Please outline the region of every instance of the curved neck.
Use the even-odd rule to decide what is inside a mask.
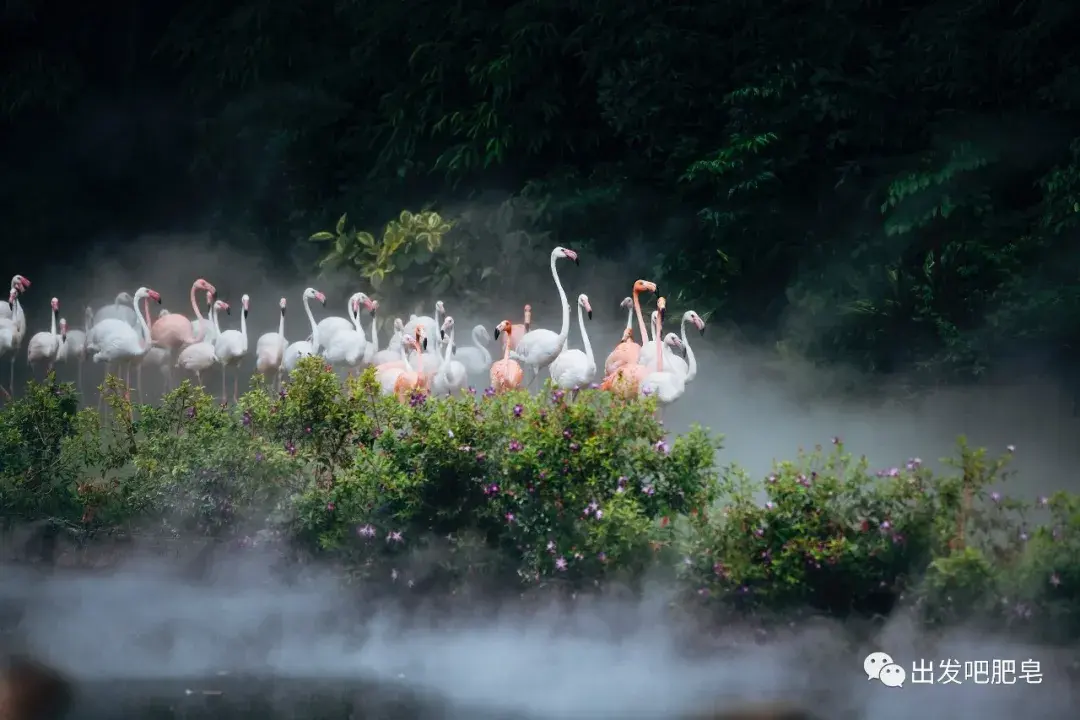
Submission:
[[[206,323],[196,300],[196,296],[197,282],[191,286],[189,297],[192,308],[196,317],[199,321],[199,329],[194,342],[200,342],[204,339],[206,332]],[[136,304],[136,314],[138,315],[138,309]]]
[[[311,343],[314,348],[318,348],[318,332],[317,325],[310,307],[310,298],[305,295],[303,299],[304,307],[312,330],[311,339]]]
[[[687,314],[684,314],[681,324],[681,340],[684,346],[686,354],[688,370],[685,380],[688,382],[694,379],[698,368],[694,352],[688,340],[686,332],[686,324],[689,318]]]
[[[51,317],[50,334],[54,336],[57,334],[57,325],[58,309],[51,309]]]
[[[585,324],[583,309],[580,303],[578,305],[578,316],[579,328],[587,359],[590,365],[595,368],[595,360]]]
[[[142,332],[142,337],[140,341],[141,353],[139,354],[145,355],[149,350],[151,346],[150,340],[151,334],[149,324],[139,311],[138,303],[140,299],[137,295],[133,300],[133,308],[138,323]],[[149,314],[148,303],[147,301],[147,315]]]
[[[407,372],[413,372],[410,362],[409,364],[407,345],[404,341],[402,341],[399,348],[402,361]]]
[[[371,318],[371,337],[370,341],[372,348],[371,353],[378,352],[377,322],[377,317],[373,314]]]
[[[626,330],[631,330],[633,326],[634,312],[634,308],[632,304],[628,308],[628,316],[626,326]]]
[[[248,344],[248,339],[246,319],[248,313],[247,309],[242,306],[241,311],[241,333],[243,338],[245,350]]]
[[[280,309],[279,326],[278,333],[281,338],[284,338],[285,318],[285,313],[284,309]]]
[[[349,319],[351,320],[355,330],[362,332],[362,328],[360,324],[360,314],[359,307],[355,302],[358,296],[359,295],[355,294],[349,298],[347,310]],[[356,312],[353,311],[354,305],[356,305]]]
[[[93,312],[91,308],[87,307],[84,314],[84,329],[88,334],[93,325]]]
[[[656,362],[657,372],[663,372],[662,358],[663,359],[662,343],[654,341],[656,356]],[[653,321],[654,331],[654,337],[658,337],[661,330],[660,325],[659,315],[658,313]]]
[[[562,306],[562,324],[559,336],[559,341],[560,345],[564,344],[569,334],[570,320],[570,309],[566,294],[562,285],[557,270],[556,263],[557,257],[553,253],[550,262],[550,266],[553,278],[557,288]]]
[[[639,290],[635,288],[632,295],[633,299],[633,307],[638,320],[641,337],[641,343],[644,344],[648,339],[648,333],[641,309],[639,295]]]
[[[446,339],[443,361],[440,366],[437,372],[445,378],[447,376],[452,358],[452,353],[454,345],[454,336],[455,330],[452,328]]]
[[[486,330],[482,327],[473,329],[472,336],[473,345],[482,353],[485,365],[490,365],[493,360],[491,354],[481,341],[484,336],[486,336]]]
[[[507,332],[504,339],[504,350],[503,361],[509,361],[510,346],[509,348],[510,332]]]

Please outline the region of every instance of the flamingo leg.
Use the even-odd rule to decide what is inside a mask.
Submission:
[[[222,366],[221,370],[222,376],[222,393],[221,398],[223,404],[227,404],[228,400],[227,396],[226,383],[226,371],[225,366]]]
[[[13,398],[14,392],[14,373],[15,369],[16,355],[13,353],[10,365],[10,381],[9,383],[10,393]]]
[[[80,393],[84,392],[83,391],[83,383],[82,376],[83,364],[81,360],[77,361],[77,387]]]
[[[234,375],[234,392],[233,396],[234,404],[239,404],[238,395],[238,385],[239,369],[237,368]]]

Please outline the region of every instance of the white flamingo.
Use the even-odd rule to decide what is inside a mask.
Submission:
[[[685,360],[677,354],[669,350],[664,353],[663,361],[665,366],[675,372],[681,373],[687,383],[693,380],[697,373],[697,365],[693,350],[687,337],[687,323],[693,324],[703,337],[705,332],[705,322],[695,311],[689,310],[684,313],[681,319],[679,337],[670,332],[664,339],[665,348],[681,348],[686,354]],[[655,370],[655,350],[653,350],[653,359],[647,366]],[[672,338],[677,338],[677,342],[672,342]]]
[[[13,287],[9,292],[7,305],[8,309],[8,317],[4,318],[0,318],[0,358],[9,353],[14,353],[16,348],[15,343],[16,322],[11,318],[17,299],[17,292]],[[13,388],[9,389],[4,389],[0,384],[0,390],[10,399]]]
[[[142,314],[137,312],[139,299],[150,298],[160,303],[160,295],[152,289],[141,287],[136,292],[132,300],[133,309],[136,313],[137,330],[119,319],[107,319],[95,324],[93,329],[97,344],[97,350],[92,358],[95,363],[104,362],[108,364],[116,363],[125,367],[125,380],[128,386],[126,396],[130,400],[130,368],[132,364],[141,360],[149,350],[151,341],[150,336],[150,328]]]
[[[21,309],[16,308],[11,305],[5,305],[0,302],[0,320],[14,320],[25,324],[25,316]],[[17,274],[12,277],[10,285],[10,289],[20,294],[30,287],[30,281],[24,276]]]
[[[108,319],[121,320],[133,328],[137,327],[137,314],[132,308],[134,301],[133,296],[126,291],[118,293],[113,303],[99,308],[94,314],[92,324],[95,326]]]
[[[681,397],[686,387],[685,378],[676,372],[664,369],[663,360],[663,354],[661,349],[663,343],[653,345],[656,364],[656,369],[646,375],[639,385],[639,392],[642,397],[655,397],[660,404],[667,405]],[[653,311],[652,316],[653,333],[658,335],[661,331],[660,311]]]
[[[201,373],[211,368],[219,361],[213,344],[205,340],[201,340],[187,345],[181,350],[176,360],[175,367],[194,373],[200,386],[202,386]],[[219,330],[218,314],[221,309],[228,309],[228,304],[224,301],[216,300],[211,307],[210,320],[207,331],[212,327]]]
[[[314,333],[311,340],[316,354],[325,354],[335,336],[340,332],[355,331],[355,322],[353,318],[353,309],[361,297],[368,298],[364,293],[355,293],[347,300],[347,309],[348,319],[338,316],[326,317],[317,323],[318,337],[318,343],[314,342]]]
[[[320,344],[323,350],[323,355],[332,366],[346,367],[350,377],[363,361],[368,343],[360,322],[360,304],[371,310],[371,299],[365,293],[356,293],[350,299],[349,313],[352,327],[347,329],[336,329],[330,339],[324,342],[320,333]]]
[[[26,321],[25,314],[22,308],[20,298],[22,294],[30,285],[29,281],[23,276],[17,275],[12,278],[9,307],[11,327],[12,344],[10,348],[11,356],[9,379],[10,394],[14,394],[14,372],[16,357],[26,332]],[[0,357],[4,354],[2,346],[0,346]]]
[[[455,357],[465,366],[468,373],[478,375],[487,373],[493,361],[493,357],[486,347],[486,342],[490,332],[482,325],[475,325],[471,332],[472,346],[458,347]]]
[[[405,325],[401,318],[395,318],[394,323],[394,331],[385,349],[381,350],[376,350],[369,362],[372,366],[378,366],[383,364],[400,360],[402,340]]]
[[[375,357],[379,350],[378,345],[377,324],[377,313],[379,306],[378,300],[370,300],[370,307],[371,322],[370,329],[370,337],[365,347],[364,356],[362,362],[363,365],[368,366],[372,365]]]
[[[213,345],[220,334],[220,330],[216,323],[206,318],[197,318],[191,320],[192,333],[195,337],[199,336],[200,327],[203,322],[207,323],[203,340]],[[206,296],[207,311],[209,316],[213,308],[214,302],[214,293],[207,291]]]
[[[249,342],[247,328],[247,319],[249,311],[249,295],[243,294],[241,300],[242,307],[241,314],[241,331],[227,330],[220,332],[214,344],[215,353],[222,366],[222,397],[225,402],[226,390],[225,370],[231,367],[234,371],[234,390],[233,399],[234,403],[238,403],[238,389],[239,363],[247,354],[249,347]]]
[[[59,301],[55,297],[51,299],[50,330],[36,333],[29,339],[27,355],[28,364],[33,368],[43,363],[46,367],[46,375],[52,371],[61,347],[67,335],[67,325],[66,320],[61,320],[58,329]]]
[[[67,332],[66,339],[61,345],[56,361],[66,363],[74,361],[77,365],[77,387],[82,390],[82,365],[85,360],[87,351],[86,344],[88,335],[93,324],[93,309],[87,305],[84,312],[84,329],[70,328]]]
[[[454,319],[450,316],[446,316],[441,327],[441,331],[445,336],[445,352],[440,366],[433,376],[431,385],[433,393],[440,395],[456,393],[467,385],[468,373],[465,365],[453,357],[454,351]]]
[[[285,319],[287,300],[283,296],[279,302],[280,317],[278,331],[264,334],[259,337],[256,344],[256,371],[269,380],[273,375],[275,388],[280,385],[280,376],[282,363],[287,344],[285,337]]]
[[[418,316],[414,314],[410,315],[410,319],[405,325],[403,331],[403,337],[415,338],[415,328],[417,324],[423,325],[425,329],[425,336],[429,338],[439,338],[441,324],[440,317],[446,314],[445,306],[442,300],[435,301],[435,313],[434,318],[427,316]],[[424,358],[425,366],[425,370],[428,370],[427,362],[430,360],[430,356]],[[436,348],[431,348],[431,352],[436,352]]]
[[[562,324],[559,334],[547,329],[530,330],[519,339],[515,348],[508,353],[510,358],[532,369],[534,374],[529,384],[534,382],[540,371],[550,365],[564,348],[569,333],[570,319],[570,310],[568,301],[556,268],[556,261],[561,258],[567,258],[578,264],[578,256],[576,252],[562,247],[554,247],[550,259],[550,267],[562,307]]]
[[[588,297],[584,293],[578,296],[577,309],[579,328],[585,350],[564,349],[548,368],[554,385],[563,390],[576,390],[589,385],[595,377],[597,368],[584,320],[583,311],[587,312],[589,319],[593,316]]]
[[[286,373],[291,373],[296,367],[302,357],[310,356],[316,354],[315,350],[320,340],[319,330],[309,304],[311,299],[315,299],[325,306],[325,295],[316,289],[308,287],[303,294],[303,304],[311,326],[312,332],[310,341],[305,340],[292,343],[285,350],[283,358],[283,366]]]

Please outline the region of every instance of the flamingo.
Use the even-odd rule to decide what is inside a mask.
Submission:
[[[0,304],[0,320],[13,320],[25,324],[25,317],[21,309],[17,309],[9,305]],[[10,285],[10,289],[21,295],[31,284],[29,280],[24,276],[17,274],[12,277]]]
[[[656,370],[648,373],[639,385],[639,391],[642,396],[655,396],[660,404],[667,405],[681,397],[685,390],[685,378],[676,372],[663,370],[663,358],[662,343],[655,344]],[[658,310],[653,312],[652,317],[654,332],[657,336],[662,332],[661,325],[662,312]]]
[[[130,366],[145,356],[151,347],[150,327],[142,315],[137,312],[138,302],[144,298],[150,298],[161,303],[160,293],[145,287],[139,287],[131,301],[135,311],[138,329],[133,328],[125,322],[115,319],[107,319],[95,324],[93,329],[97,340],[97,350],[92,358],[95,363],[104,362],[108,364],[115,363],[126,366],[125,380],[128,387],[126,398],[130,400]]]
[[[365,347],[364,356],[362,360],[362,365],[369,366],[373,364],[373,359],[379,351],[378,347],[377,326],[377,319],[376,315],[379,305],[378,300],[370,300],[370,312],[371,318],[370,333],[371,337]]]
[[[199,385],[203,385],[201,378],[201,373],[207,370],[219,361],[216,354],[214,345],[205,340],[200,340],[184,346],[177,357],[175,367],[193,372]],[[229,305],[224,301],[216,300],[211,309],[210,324],[219,329],[218,318],[219,311],[223,309],[228,311]],[[163,320],[176,315],[172,314],[158,320],[158,324]]]
[[[588,297],[584,293],[578,296],[577,309],[579,328],[585,350],[566,349],[553,361],[549,367],[550,376],[557,387],[564,390],[577,390],[591,383],[596,373],[597,368],[591,345],[584,322],[583,310],[587,312],[589,319],[593,316]]]
[[[9,292],[8,305],[9,318],[0,318],[0,357],[10,353],[14,353],[16,348],[15,342],[16,324],[15,320],[11,319],[17,299],[17,291],[13,287]],[[12,395],[13,389],[5,389],[0,385],[0,389],[9,399]]]
[[[670,369],[683,375],[686,382],[690,382],[696,377],[697,367],[696,361],[686,333],[686,327],[688,323],[693,324],[704,337],[705,323],[695,311],[689,310],[683,314],[680,325],[681,335],[670,333],[664,338],[665,346],[683,349],[687,356],[685,360],[681,357],[665,348],[664,363]],[[647,365],[651,370],[655,369],[654,361]]]
[[[441,330],[446,336],[446,342],[445,353],[441,365],[432,379],[432,389],[434,393],[441,395],[454,393],[465,387],[468,377],[468,373],[464,364],[453,358],[454,346],[454,319],[450,316],[445,316]]]
[[[26,318],[19,299],[30,283],[24,276],[17,275],[12,278],[8,309],[10,314],[11,328],[11,345],[8,351],[12,354],[10,366],[9,383],[10,392],[9,396],[14,393],[14,371],[17,351],[21,348],[21,344],[26,332]],[[0,355],[4,354],[4,350],[0,349]]]
[[[220,332],[214,344],[215,354],[223,367],[222,374],[222,396],[224,401],[226,394],[226,387],[225,370],[231,367],[234,371],[234,388],[233,401],[238,404],[238,389],[239,363],[247,353],[249,348],[249,341],[247,329],[247,319],[249,312],[250,295],[244,294],[241,299],[241,331],[231,330]]]
[[[492,355],[485,346],[487,339],[487,329],[482,325],[477,325],[471,330],[472,347],[467,346],[458,348],[455,356],[465,367],[469,374],[481,374],[488,370],[493,361]]]
[[[355,293],[347,300],[347,311],[348,319],[338,316],[327,317],[317,323],[319,343],[313,343],[314,354],[325,354],[335,335],[339,332],[355,331],[355,323],[353,319],[353,308],[361,297],[368,298],[364,293]],[[369,308],[370,300],[366,300]]]
[[[298,341],[286,347],[283,357],[283,366],[286,372],[291,373],[296,367],[301,357],[314,355],[319,343],[319,331],[309,304],[311,299],[316,299],[325,307],[325,295],[319,291],[309,287],[303,292],[303,304],[312,329],[311,340]]]
[[[216,297],[216,288],[205,279],[199,278],[192,284],[189,295],[190,304],[199,323],[198,334],[195,334],[191,320],[178,313],[171,313],[158,319],[153,325],[151,338],[154,345],[177,352],[188,345],[203,341],[207,332],[207,327],[200,309],[196,300],[196,291],[204,291]]]
[[[428,346],[428,340],[426,336],[426,329],[424,323],[416,323],[414,333],[414,343],[419,350],[416,354],[416,365],[415,370],[409,366],[395,378],[394,391],[400,401],[405,402],[409,401],[414,392],[425,392],[430,379],[425,375],[423,365],[425,352]]]
[[[117,294],[112,304],[106,305],[98,309],[95,313],[93,319],[93,325],[97,325],[107,319],[121,320],[129,325],[134,329],[138,326],[136,314],[132,309],[132,305],[134,301],[133,296],[129,293],[125,291]]]
[[[610,376],[625,364],[636,364],[640,356],[642,346],[633,341],[632,334],[624,331],[623,339],[612,352],[605,361],[605,375]],[[657,287],[655,283],[639,279],[634,283],[632,295],[632,304],[638,320],[642,342],[648,341],[648,334],[643,316],[641,311],[639,293],[644,292],[657,293]]]
[[[60,319],[59,333],[57,329],[57,323],[59,312],[59,301],[55,297],[51,299],[50,330],[36,333],[31,337],[28,343],[27,360],[31,367],[41,364],[46,364],[46,375],[52,371],[61,347],[67,337],[67,320]]]
[[[379,364],[380,368],[387,368],[396,367],[400,369],[419,367],[423,360],[420,356],[427,354],[428,344],[426,329],[423,324],[414,324],[412,335],[403,337],[402,343],[409,339],[407,354],[408,354],[408,362],[403,362],[400,358],[393,360],[388,360]],[[399,354],[401,349],[399,345]]]
[[[82,366],[86,356],[87,348],[86,344],[93,324],[94,310],[87,305],[84,312],[84,330],[74,329],[69,329],[65,340],[61,345],[57,358],[57,362],[67,362],[74,360],[77,365],[77,386],[82,389]]]
[[[342,365],[348,369],[348,376],[352,376],[353,372],[363,361],[367,345],[367,340],[360,323],[360,308],[361,304],[371,310],[371,299],[365,293],[356,293],[350,299],[349,313],[352,327],[345,329],[336,329],[329,340],[323,342],[320,330],[320,344],[323,349],[324,356],[330,364],[335,366]]]
[[[524,305],[523,320],[523,324],[514,324],[512,333],[509,337],[511,338],[511,350],[515,350],[518,342],[523,336],[531,330],[532,308],[531,304]],[[486,329],[484,334],[486,335]]]
[[[408,359],[408,349],[414,345],[416,341],[412,338],[405,337],[398,348],[399,360],[383,363],[376,366],[375,371],[375,380],[379,384],[382,394],[387,395],[394,394],[398,377],[405,372],[413,372]]]
[[[394,332],[386,348],[382,350],[376,350],[369,362],[375,366],[380,366],[386,364],[400,361],[400,354],[405,325],[401,318],[395,318],[394,323]]]
[[[552,250],[550,258],[550,268],[562,306],[562,325],[559,333],[544,329],[531,330],[523,335],[518,341],[515,349],[510,351],[510,358],[518,361],[532,369],[534,374],[530,384],[535,380],[540,370],[549,366],[564,348],[569,333],[570,321],[570,311],[568,301],[556,268],[556,260],[566,257],[578,265],[578,255],[575,251],[557,246]]]
[[[211,322],[206,322],[203,340],[212,344],[216,343],[215,342],[221,331]],[[206,305],[208,314],[212,311],[215,299],[214,293],[208,291],[206,294]],[[198,336],[204,321],[197,318],[191,321],[193,335]],[[159,314],[159,317],[170,314],[167,310],[163,315]]]
[[[634,314],[633,297],[627,296],[621,301],[620,306],[622,308],[627,309],[628,314],[625,329],[630,330],[632,334]],[[623,336],[625,338],[625,331]]]
[[[446,311],[445,306],[442,300],[437,300],[435,304],[435,314],[434,318],[427,316],[418,316],[414,314],[410,316],[410,320],[405,324],[403,337],[415,337],[415,328],[417,324],[422,324],[425,329],[425,338],[438,338],[440,331],[440,316],[445,315]],[[438,349],[432,348],[433,353]]]
[[[519,388],[524,380],[524,371],[518,362],[510,357],[509,338],[513,331],[512,323],[508,320],[504,320],[494,329],[494,339],[498,339],[500,332],[505,333],[506,339],[504,343],[504,353],[502,358],[491,365],[489,373],[492,388],[497,392]]]
[[[689,372],[689,368],[687,362],[680,353],[685,352],[685,346],[677,333],[669,333],[664,336],[663,342],[665,346],[664,355],[664,367],[686,378]],[[654,357],[653,361],[644,366],[651,372],[656,369]]]
[[[645,365],[651,365],[654,363],[656,344],[659,343],[664,356],[665,363],[670,363],[675,354],[667,345],[660,334],[652,334],[644,339],[638,359],[638,364]],[[657,299],[657,310],[661,324],[662,324],[666,316],[666,299],[662,297]]]
[[[264,334],[258,338],[256,346],[256,371],[269,379],[270,374],[274,376],[276,384],[280,384],[280,375],[282,362],[287,344],[284,333],[285,317],[287,300],[283,296],[279,301],[280,314],[278,331]]]

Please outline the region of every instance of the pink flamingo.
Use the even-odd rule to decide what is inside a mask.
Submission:
[[[513,324],[508,320],[504,320],[494,329],[494,339],[498,339],[500,333],[505,333],[504,353],[502,358],[491,365],[490,372],[490,380],[492,388],[497,392],[520,388],[524,378],[524,372],[520,364],[509,357],[510,349],[510,339],[513,332]]]
[[[205,337],[207,329],[207,322],[203,316],[196,300],[196,292],[201,290],[216,296],[216,288],[204,279],[200,278],[193,283],[190,292],[190,302],[195,315],[199,322],[199,329],[197,334],[193,331],[192,322],[186,317],[178,313],[171,313],[158,319],[151,328],[151,338],[154,345],[160,347],[165,348],[175,353],[188,345],[202,341]]]
[[[628,334],[624,332],[623,339],[615,348],[605,361],[605,374],[610,376],[625,364],[637,364],[640,356],[642,345],[632,340],[632,333]],[[633,286],[632,302],[639,324],[642,342],[646,342],[649,337],[641,309],[639,296],[641,292],[657,293],[657,287],[655,283],[638,279]]]

